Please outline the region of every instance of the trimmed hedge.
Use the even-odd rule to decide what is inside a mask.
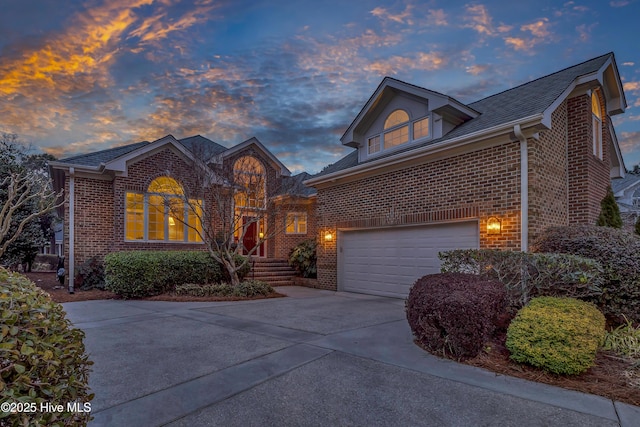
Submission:
[[[499,281],[504,284],[507,292],[509,306],[513,313],[528,303],[531,298],[543,296],[569,297],[587,299],[599,296],[602,292],[601,288],[604,283],[604,270],[598,261],[573,255],[542,253],[528,253],[512,251],[484,250],[455,250],[439,253],[439,257],[442,261],[441,272],[455,272],[479,274]]]
[[[196,282],[201,284],[220,282],[223,278],[220,266],[208,253],[196,251],[129,251],[108,254],[105,258],[105,275],[106,289],[126,298],[146,297],[163,293],[170,290],[177,285]]]
[[[457,273],[441,273],[422,277],[413,286],[406,301],[406,316],[417,342],[424,348],[432,353],[456,359],[472,358],[477,355],[494,332],[499,319],[505,308],[506,298],[504,286],[499,281],[476,275]]]
[[[532,299],[530,303],[520,310],[509,326],[507,333],[506,346],[511,353],[511,359],[541,368],[553,373],[575,375],[583,372],[593,365],[598,348],[603,344],[605,333],[605,317],[593,304],[575,299],[569,298],[541,297]]]
[[[39,410],[41,403],[64,404],[78,402],[81,409],[94,398],[89,392],[88,379],[90,362],[85,352],[83,331],[72,328],[61,305],[52,301],[49,296],[26,278],[0,268],[0,312],[2,318],[0,322],[0,389],[1,401],[11,403],[20,402],[27,405],[33,405],[37,409],[31,412],[13,413],[0,412],[0,426],[44,425],[49,426],[85,426],[90,418],[90,413],[48,412]]]
[[[611,320],[618,324],[624,323],[624,317],[640,323],[640,238],[628,231],[606,227],[583,225],[574,225],[570,226],[553,227],[546,230],[532,246],[533,252],[548,252],[572,254],[591,258],[601,263],[604,268],[604,275],[605,281],[602,294],[591,299],[604,313]]]
[[[248,280],[242,282],[236,287],[226,283],[205,285],[189,284],[177,285],[175,291],[176,295],[181,295],[199,297],[243,297],[266,296],[270,295],[275,292],[268,283],[256,280]]]

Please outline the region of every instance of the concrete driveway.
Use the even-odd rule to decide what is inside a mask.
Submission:
[[[396,299],[291,287],[279,288],[288,298],[240,302],[209,302],[187,303],[139,301],[89,301],[63,304],[71,321],[86,332],[86,347],[94,364],[89,383],[96,396],[92,403],[93,426],[323,426],[327,425],[382,426],[640,426],[640,408],[598,397],[499,375],[479,369],[432,357],[414,345],[404,314],[404,302]]]

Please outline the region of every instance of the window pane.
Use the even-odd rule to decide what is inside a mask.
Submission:
[[[171,198],[169,200],[168,223],[168,228],[169,240],[174,241],[184,241],[184,204],[181,199]]]
[[[306,234],[307,232],[307,221],[306,214],[303,214],[298,217],[298,228],[297,232],[301,234]]]
[[[142,240],[144,237],[144,197],[142,194],[130,193],[126,193],[126,208],[125,231],[126,240]]]
[[[430,119],[426,118],[425,119],[419,120],[413,123],[413,139],[417,139],[421,138],[426,137],[429,135],[429,120]]]
[[[148,192],[152,193],[169,194],[179,194],[181,195],[185,193],[182,188],[178,182],[172,178],[164,176],[163,177],[159,177],[152,181],[148,188]]]
[[[201,220],[202,218],[202,201],[191,200],[189,201],[188,216],[188,222],[189,226],[188,231],[188,242],[201,242],[202,224]]]
[[[384,148],[386,149],[408,142],[408,126],[404,126],[402,127],[391,131],[384,134]]]
[[[368,150],[369,154],[372,154],[380,151],[380,136],[376,136],[368,139]]]
[[[602,117],[599,99],[597,94],[594,90],[591,97],[592,101],[592,113],[597,117],[602,120]]]
[[[389,115],[385,121],[384,129],[388,129],[395,126],[403,123],[409,121],[409,116],[405,111],[401,110],[395,110]]]
[[[287,234],[291,234],[295,233],[296,228],[295,219],[295,214],[289,213],[287,213],[286,218],[286,232]]]
[[[152,195],[148,195],[148,240],[164,240],[164,221],[165,217],[164,208],[164,199],[162,196]]]

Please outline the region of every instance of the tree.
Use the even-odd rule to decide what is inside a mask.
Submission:
[[[606,196],[602,199],[601,204],[601,211],[597,221],[596,225],[601,226],[606,226],[616,228],[622,228],[622,221],[619,209],[614,196],[613,191],[609,185]]]
[[[300,184],[291,179],[281,177],[268,181],[265,168],[256,156],[246,155],[230,161],[223,162],[214,156],[207,153],[205,146],[193,146],[194,159],[192,166],[194,177],[193,182],[185,187],[182,196],[173,203],[168,202],[172,218],[188,226],[190,232],[196,233],[205,245],[211,257],[223,265],[227,272],[233,287],[241,284],[238,272],[250,262],[250,257],[257,254],[268,240],[283,232],[287,225],[286,220],[276,221],[286,216],[296,201],[296,189]],[[175,171],[170,171],[180,182],[183,178]],[[187,221],[185,217],[185,205],[187,213]]]
[[[29,149],[20,142],[15,134],[1,133],[0,139],[0,258],[17,257],[21,255],[28,260],[33,254],[33,248],[42,246],[46,241],[46,235],[43,231],[51,219],[46,216],[63,203],[58,201],[63,197],[61,193],[57,194],[52,190],[48,174],[43,166],[51,157],[47,155],[27,155]]]

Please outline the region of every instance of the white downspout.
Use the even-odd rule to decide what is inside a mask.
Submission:
[[[528,150],[527,139],[522,132],[520,125],[516,124],[514,127],[514,133],[520,142],[521,181],[521,249],[524,253],[528,251]]]
[[[69,234],[69,284],[68,289],[70,294],[74,294],[74,279],[75,271],[74,273],[75,257],[74,251],[75,239],[75,176],[74,178],[75,170],[72,166],[69,169]]]

